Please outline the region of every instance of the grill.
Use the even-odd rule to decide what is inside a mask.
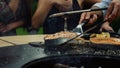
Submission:
[[[84,45],[82,44],[69,44],[69,43],[64,46],[60,47],[52,47],[54,46],[50,47],[44,47],[44,50],[45,54],[49,55],[50,56],[34,60],[22,66],[24,67],[21,68],[42,68],[40,67],[45,68],[110,68],[108,67],[113,68],[118,68],[120,67],[119,62],[120,64],[120,46],[114,45],[101,44],[97,44],[85,43]]]
[[[63,55],[61,56],[55,56],[47,57],[35,60],[28,63],[23,66],[22,68],[42,68],[40,67],[45,68],[110,68],[108,67],[113,68],[118,68],[120,67],[119,62],[120,64],[120,59],[116,57],[111,57],[113,58],[109,57],[105,56],[107,57],[103,56],[105,57],[101,56],[86,55]]]

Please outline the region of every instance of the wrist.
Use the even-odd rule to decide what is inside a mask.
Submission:
[[[97,14],[98,17],[103,17],[103,15],[102,11],[92,11],[93,14]],[[94,6],[92,6],[91,9],[98,9],[100,7]]]
[[[13,22],[9,24],[7,24],[7,27],[10,29],[14,29],[23,25],[23,22],[21,21],[16,21],[18,22]]]

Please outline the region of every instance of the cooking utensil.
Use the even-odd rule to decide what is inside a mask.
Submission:
[[[42,47],[43,46],[43,42],[29,42],[28,44],[35,47]]]
[[[94,11],[107,10],[107,8],[100,8],[98,9],[92,9],[80,10],[67,12],[56,13],[49,16],[51,18],[52,17],[56,17],[60,16],[73,14],[86,12]]]
[[[53,46],[51,47],[56,46],[57,46],[66,41],[70,39],[66,38],[57,38],[55,39],[48,39],[46,40],[45,38],[45,45],[48,46]]]
[[[77,25],[78,26],[71,31],[78,33],[76,34],[79,34],[83,33],[83,31],[82,26],[88,23],[89,20],[84,20],[83,22]]]

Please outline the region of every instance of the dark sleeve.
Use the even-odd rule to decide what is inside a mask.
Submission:
[[[27,0],[21,0],[20,6],[19,6],[17,14],[16,12],[17,19],[15,20],[19,21],[17,20],[22,20],[24,23],[23,27],[28,28],[31,26],[31,9],[29,4]]]

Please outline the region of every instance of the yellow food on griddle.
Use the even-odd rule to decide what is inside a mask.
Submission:
[[[90,38],[95,37],[96,37],[96,34],[92,34],[91,33]]]
[[[102,32],[101,34],[105,36],[105,38],[110,38],[110,34],[107,32]]]
[[[64,38],[72,38],[76,36],[77,34],[73,32],[66,31],[62,31],[54,34],[52,34],[47,35],[43,38],[47,39],[51,39]]]
[[[110,34],[107,32],[103,32],[100,34],[91,34],[91,36],[89,37],[94,38],[92,37],[101,38],[110,38]]]

